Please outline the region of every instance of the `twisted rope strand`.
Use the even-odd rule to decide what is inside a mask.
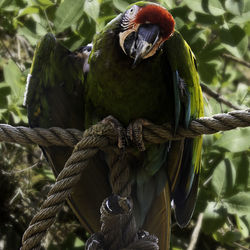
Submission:
[[[72,147],[78,142],[71,156],[66,163],[65,166],[58,176],[55,184],[50,191],[39,212],[34,217],[31,222],[29,227],[24,234],[22,242],[23,243],[22,250],[35,249],[39,249],[40,244],[48,229],[53,223],[58,212],[62,207],[65,200],[70,197],[73,188],[80,178],[81,174],[88,164],[88,160],[94,156],[98,150],[110,146],[114,146],[117,141],[118,136],[116,131],[108,124],[99,123],[85,131],[83,137],[80,131],[73,129],[64,130],[60,128],[55,128],[45,129],[39,128],[31,129],[23,127],[19,127],[15,128],[4,124],[0,125],[0,141],[13,142],[24,144],[33,143],[45,146],[53,145],[62,146],[68,146]],[[143,140],[149,143],[162,143],[168,140],[177,140],[184,137],[194,137],[203,134],[211,134],[220,131],[224,131],[240,127],[245,127],[250,126],[250,109],[247,110],[233,111],[226,114],[217,114],[210,118],[205,117],[194,120],[190,123],[189,129],[181,128],[177,131],[176,135],[172,134],[172,129],[170,124],[160,126],[147,122],[143,127]],[[123,174],[123,170],[119,170],[122,172],[115,174],[113,183],[115,190],[120,188],[115,186],[115,177]],[[130,189],[124,192],[130,194]],[[119,160],[116,164],[120,165]],[[124,173],[127,176],[126,170]]]
[[[49,146],[53,145],[58,146],[68,146],[73,147],[77,142],[81,140],[82,136],[82,132],[78,130],[74,129],[65,129],[54,127],[48,129],[40,128],[33,128],[33,129],[25,127],[15,127],[5,124],[0,124],[0,142],[9,142],[23,144],[31,144],[29,143],[38,144],[41,146]]]
[[[92,127],[84,133],[84,137],[76,146],[71,156],[65,164],[63,169],[58,176],[56,182],[52,187],[49,193],[47,198],[42,205],[40,210],[32,219],[28,228],[25,232],[23,236],[22,243],[23,244],[21,250],[25,250],[39,248],[41,241],[44,237],[48,229],[53,223],[55,219],[56,214],[59,212],[63,205],[65,200],[71,196],[72,190],[75,185],[79,180],[81,174],[88,164],[88,159],[92,158],[97,152],[99,148],[107,147],[108,143],[109,143],[108,136],[105,137],[100,133],[93,137],[93,127],[98,129],[98,125]],[[106,126],[105,130],[109,136],[110,130],[110,126]],[[112,131],[112,137],[116,136],[116,132]]]
[[[166,124],[161,126],[153,124],[153,123],[144,124],[143,129],[143,138],[145,142],[152,143],[162,143],[168,140],[178,140],[184,137],[188,138],[192,138],[204,134],[211,134],[216,133],[220,131],[226,131],[234,129],[238,127],[246,127],[250,126],[250,109],[245,110],[235,111],[227,113],[217,114],[211,117],[204,117],[192,120],[190,123],[189,128],[185,128],[181,127],[177,130],[175,136],[172,131],[173,131],[170,124]]]
[[[204,134],[212,134],[221,131],[225,131],[234,129],[238,127],[246,127],[250,126],[250,109],[245,110],[238,110],[227,113],[217,114],[211,117],[205,117],[192,120],[190,124],[189,128],[180,127],[174,136],[173,130],[170,124],[166,124],[161,126],[149,122],[143,126],[143,139],[149,143],[162,143],[168,140],[178,140],[184,137],[189,138]],[[40,128],[13,127],[6,124],[0,124],[0,142],[11,142],[23,144],[30,144],[28,143],[38,144],[41,146],[67,146],[74,147],[82,138],[82,132],[75,129],[65,129],[54,127],[48,129]],[[100,130],[99,134],[103,134]]]

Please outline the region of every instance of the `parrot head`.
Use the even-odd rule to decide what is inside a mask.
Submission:
[[[119,41],[121,47],[125,54],[134,60],[134,66],[140,62],[143,59],[153,56],[163,43],[165,41],[173,34],[174,30],[175,22],[171,14],[163,7],[159,5],[154,3],[144,2],[138,2],[128,8],[123,14],[121,20],[120,26]]]

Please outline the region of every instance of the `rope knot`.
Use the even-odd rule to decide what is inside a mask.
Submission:
[[[118,147],[123,144],[123,141],[118,139],[123,137],[125,131],[118,124],[110,122],[106,119],[85,131],[83,135],[81,131],[74,129],[63,129],[54,127],[49,129],[37,128],[14,127],[4,124],[0,124],[0,141],[11,142],[25,144],[33,143],[47,147],[52,145],[59,146],[75,147],[71,156],[58,176],[55,184],[51,189],[39,212],[35,215],[23,236],[22,243],[22,250],[39,249],[42,240],[46,234],[46,232],[53,223],[57,212],[62,208],[64,201],[72,195],[73,188],[79,181],[81,175],[88,165],[88,161],[100,150],[114,150],[118,141]],[[102,231],[94,235],[90,238],[88,246],[90,250],[101,249],[107,250],[118,249],[127,250],[131,249],[155,250],[159,249],[157,243],[157,238],[143,231],[137,232],[129,201],[120,198],[116,210],[110,205],[112,211],[117,211],[109,217],[102,216]],[[170,123],[162,126],[156,125],[149,122],[139,123],[136,130],[132,131],[136,135],[142,133],[142,137],[139,137],[139,144],[144,142],[150,144],[156,144],[163,143],[169,140],[179,140],[185,137],[192,138],[202,134],[212,134],[216,132],[230,130],[237,127],[248,127],[250,124],[250,109],[233,111],[226,114],[218,114],[211,117],[205,117],[194,120],[190,123],[189,129],[183,128],[179,128],[175,135],[171,134],[173,130]],[[131,181],[129,171],[130,163],[128,157],[121,157],[120,150],[116,150],[117,157],[110,158],[110,182],[113,193],[117,194],[124,197],[130,197],[131,191]],[[107,221],[111,222],[118,218],[113,228],[113,233],[110,229],[110,241],[107,241],[108,228],[105,232],[105,225]],[[112,242],[116,237],[119,244],[107,248],[108,242]],[[126,235],[126,230],[131,224],[133,229],[131,234]],[[127,133],[125,137],[134,138],[134,134]],[[123,224],[125,228],[117,227]]]

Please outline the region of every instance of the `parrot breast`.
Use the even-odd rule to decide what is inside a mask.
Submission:
[[[143,117],[157,123],[161,123],[171,121],[173,116],[174,103],[172,94],[173,90],[171,84],[172,78],[170,67],[167,60],[163,59],[161,50],[152,58],[146,59],[134,68],[132,68],[133,60],[126,56],[119,45],[118,34],[108,29],[97,37],[90,60],[90,71],[88,74],[86,88],[89,111],[87,109],[86,113],[92,113],[95,109],[96,120],[87,122],[87,126],[111,114],[126,126],[132,120]]]

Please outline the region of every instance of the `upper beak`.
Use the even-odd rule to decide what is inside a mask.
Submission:
[[[152,49],[156,43],[159,39],[160,35],[160,29],[158,25],[152,24],[143,24],[139,26],[139,27],[136,34],[135,33],[135,38],[131,46],[129,53],[130,57],[134,58],[133,67],[134,67],[144,58],[145,58]]]

